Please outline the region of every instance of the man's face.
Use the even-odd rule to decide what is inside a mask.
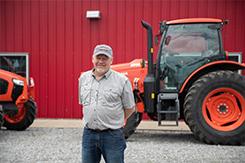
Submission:
[[[96,56],[93,56],[92,62],[93,62],[95,70],[99,73],[101,74],[105,74],[109,69],[112,63],[112,58],[107,57],[106,55],[100,54]]]

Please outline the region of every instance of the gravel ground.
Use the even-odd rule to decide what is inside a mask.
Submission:
[[[173,163],[186,162],[190,163],[203,162],[213,163],[220,162],[224,163],[237,162],[245,162],[245,145],[241,146],[220,146],[203,144],[195,140],[191,132],[187,131],[166,131],[144,130],[137,130],[135,134],[127,140],[127,148],[125,152],[125,163]],[[79,163],[80,159],[80,149],[82,130],[81,128],[29,128],[28,130],[19,132],[15,131],[0,130],[0,163],[75,163]]]

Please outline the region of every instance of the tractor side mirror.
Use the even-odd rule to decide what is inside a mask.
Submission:
[[[167,36],[164,43],[166,44],[164,45],[169,45],[169,44],[171,40],[171,36]]]

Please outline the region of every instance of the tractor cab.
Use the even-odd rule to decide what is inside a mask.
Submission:
[[[191,23],[188,19],[188,23],[184,21],[180,22],[169,22],[161,23],[162,34],[162,38],[160,48],[158,55],[158,74],[160,82],[159,86],[159,90],[163,91],[167,91],[178,92],[178,91],[185,80],[194,70],[214,60],[220,60],[225,59],[225,53],[222,46],[221,39],[220,30],[222,26],[222,22],[218,22],[220,21],[210,23],[210,20],[206,20],[207,22],[197,23],[199,22]]]

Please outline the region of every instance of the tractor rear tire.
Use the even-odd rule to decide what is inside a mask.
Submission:
[[[244,144],[245,138],[245,78],[237,73],[229,71],[215,71],[217,72],[212,72],[205,75],[195,82],[189,90],[185,98],[184,109],[184,115],[188,125],[193,133],[196,139],[208,144],[236,145]]]
[[[138,112],[134,112],[127,120],[127,121],[123,129],[125,139],[129,138],[135,131],[136,129],[140,123],[142,119],[142,113]]]
[[[33,100],[28,100],[24,105],[23,110],[23,114],[25,115],[17,115],[20,117],[24,117],[21,119],[19,119],[15,117],[5,117],[3,126],[7,128],[9,130],[16,130],[21,131],[27,129],[33,122],[35,118],[37,109],[36,104]],[[17,119],[19,120],[16,120]]]

